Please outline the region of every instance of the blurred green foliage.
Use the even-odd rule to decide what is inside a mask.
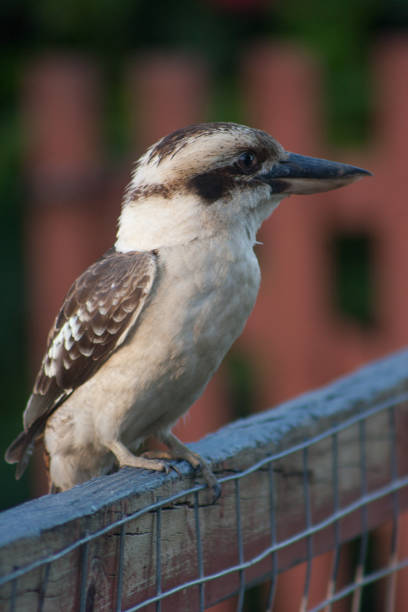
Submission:
[[[258,0],[236,3],[219,0],[158,0],[151,2],[139,0],[72,0],[63,3],[52,0],[2,0],[0,12],[2,54],[0,59],[2,94],[0,98],[0,216],[1,238],[0,249],[3,289],[0,304],[2,420],[0,447],[1,453],[19,429],[22,411],[31,381],[27,375],[26,328],[28,305],[24,295],[23,235],[24,183],[22,165],[25,144],[19,116],[20,90],[25,64],[37,54],[54,49],[67,49],[90,54],[100,60],[106,74],[106,139],[110,154],[121,156],[128,145],[124,99],[120,81],[121,67],[128,57],[151,48],[178,50],[204,57],[212,71],[215,87],[208,120],[244,120],[237,84],[238,67],[250,43],[260,38],[268,40],[292,40],[313,51],[324,68],[326,79],[327,132],[331,140],[340,144],[358,143],[369,135],[371,89],[367,63],[372,43],[384,29],[406,29],[408,25],[408,0],[294,0],[276,1]],[[230,361],[232,397],[240,397],[237,408],[239,414],[247,413],[241,399],[253,396],[248,367],[237,357]],[[0,460],[0,473],[3,484],[0,494],[0,507],[17,503],[27,495],[27,488],[22,484],[15,485],[12,468]],[[354,288],[343,289],[351,300]]]
[[[332,289],[332,307],[345,318],[367,331],[374,327],[378,323],[378,319],[375,304],[375,279],[373,273],[373,264],[376,248],[374,237],[369,234],[359,233],[334,233],[328,246],[329,250],[328,256],[331,263],[333,284]]]

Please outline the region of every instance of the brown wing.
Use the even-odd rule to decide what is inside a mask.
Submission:
[[[90,267],[75,281],[68,293],[48,337],[47,349],[30,398],[24,414],[24,430],[8,448],[5,457],[9,463],[18,463],[16,478],[20,477],[27,466],[35,439],[42,433],[48,417],[73,391],[87,380],[125,340],[136,321],[147,300],[155,280],[157,267],[157,255],[152,252],[137,252],[119,253],[112,250]]]
[[[84,272],[75,282],[68,293],[49,335],[47,349],[24,415],[24,431],[10,447],[6,455],[9,461],[21,461],[22,456],[29,452],[33,439],[39,435],[43,429],[48,416],[79,386],[85,382],[124,341],[130,330],[134,325],[150,293],[156,274],[156,254],[148,252],[136,252],[120,253],[112,251],[108,253]]]

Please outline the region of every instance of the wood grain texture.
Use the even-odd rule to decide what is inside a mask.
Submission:
[[[0,571],[3,583],[0,587],[0,609],[29,610],[78,610],[82,581],[85,610],[113,610],[116,602],[121,535],[121,525],[116,526],[82,546],[75,545],[79,540],[139,511],[142,515],[129,519],[123,526],[122,610],[156,595],[158,527],[160,531],[160,567],[162,592],[199,577],[196,513],[199,519],[204,577],[239,564],[239,530],[237,526],[237,484],[232,479],[224,483],[222,496],[214,506],[205,505],[208,499],[206,490],[199,491],[199,507],[195,509],[193,493],[168,503],[165,499],[192,486],[200,481],[183,462],[179,462],[181,477],[174,472],[165,475],[126,468],[116,474],[94,480],[61,494],[43,497],[0,514]],[[408,430],[408,404],[398,400],[408,391],[408,355],[405,351],[371,365],[326,387],[309,393],[276,408],[231,424],[191,446],[209,461],[220,478],[233,475],[272,455],[286,451],[378,406],[379,410],[366,418],[363,426],[356,422],[337,433],[338,458],[338,494],[340,507],[360,499],[363,483],[369,493],[390,483],[392,455],[394,449],[400,477],[408,475],[408,455],[405,448]],[[273,513],[278,543],[305,529],[305,506],[304,449],[276,458],[273,463],[274,499]],[[265,466],[239,479],[239,510],[241,518],[241,549],[244,562],[263,552],[271,543],[270,478]],[[307,451],[306,479],[313,525],[330,516],[334,510],[333,435],[328,435],[309,445]],[[205,583],[204,596],[207,605],[239,589],[239,572],[234,572]],[[162,610],[199,610],[199,587],[194,585],[164,600]],[[305,538],[277,552],[277,566],[282,570],[306,559]],[[367,518],[370,529],[392,518],[392,496],[388,495],[368,507]],[[362,530],[362,511],[357,510],[339,522],[341,542],[355,537]],[[244,571],[245,584],[261,581],[272,571],[272,558],[268,556]],[[334,528],[332,524],[313,535],[313,555],[334,548]],[[10,583],[6,576],[37,561],[40,565]],[[404,488],[398,493],[399,512],[408,507],[408,492]],[[396,437],[393,437],[391,409],[380,409],[384,400],[395,406]],[[143,514],[143,509],[161,500],[161,511],[151,509]],[[53,555],[60,556],[48,565],[42,561]],[[362,461],[366,472],[365,484],[362,478]],[[9,608],[13,597],[15,608]],[[144,610],[155,610],[151,604]]]

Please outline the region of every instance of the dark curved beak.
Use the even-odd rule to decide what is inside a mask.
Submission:
[[[259,178],[271,186],[273,193],[302,194],[309,194],[327,191],[341,187],[358,180],[363,177],[373,175],[370,171],[350,165],[291,153],[287,153],[286,159],[277,162],[270,171],[259,176]]]

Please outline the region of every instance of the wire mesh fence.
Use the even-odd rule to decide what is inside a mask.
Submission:
[[[187,466],[179,462],[182,477],[175,473],[162,475],[125,468],[116,474],[95,480],[58,495],[44,497],[2,513],[0,524],[0,605],[2,610],[127,610],[203,610],[234,596],[235,610],[249,609],[246,599],[249,588],[262,583],[260,610],[272,610],[279,574],[296,564],[305,563],[303,595],[297,608],[303,611],[334,610],[396,610],[398,572],[408,567],[408,550],[404,552],[399,531],[408,502],[408,459],[405,442],[408,431],[408,351],[372,365],[329,386],[303,396],[280,407],[227,426],[194,446],[211,461],[222,485],[222,497],[212,505],[209,493]],[[311,593],[314,558],[331,550],[326,585],[318,600]],[[354,573],[346,575],[340,570],[342,553],[350,554],[350,541],[354,541]],[[378,526],[382,529],[382,550],[373,554],[372,546]]]

